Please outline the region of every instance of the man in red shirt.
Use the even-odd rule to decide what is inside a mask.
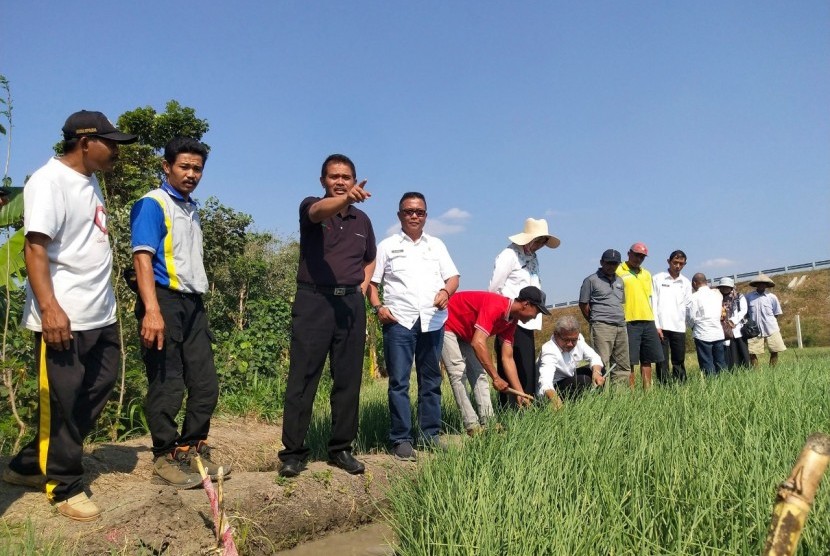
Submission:
[[[493,411],[487,374],[492,378],[494,387],[501,393],[510,387],[523,393],[513,358],[513,339],[517,321],[527,322],[535,318],[539,313],[550,314],[545,305],[545,294],[533,285],[522,289],[515,300],[495,293],[477,291],[459,292],[451,297],[448,307],[449,316],[445,326],[442,359],[446,368],[456,402],[461,410],[463,424],[468,434],[472,436],[492,417]],[[503,342],[501,358],[507,381],[500,378],[490,356],[486,343],[489,336],[498,336]],[[472,388],[476,402],[478,414],[473,408],[463,381],[465,374]],[[517,402],[521,405],[528,404],[527,400],[517,396]]]

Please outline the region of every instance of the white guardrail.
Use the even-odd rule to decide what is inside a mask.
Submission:
[[[756,276],[760,273],[768,275],[784,274],[796,271],[812,271],[819,270],[824,267],[830,267],[830,259],[813,262],[791,265],[737,274],[725,275],[710,280],[711,283],[715,283],[721,278],[727,276],[732,278],[737,282],[741,279]],[[578,305],[578,301],[570,301],[549,305],[548,308],[560,308]]]

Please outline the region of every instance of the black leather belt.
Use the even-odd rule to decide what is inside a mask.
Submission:
[[[332,287],[328,286],[322,286],[306,283],[298,282],[297,286],[298,288],[312,291],[328,295],[343,296],[353,294],[360,291],[360,286],[336,286]]]

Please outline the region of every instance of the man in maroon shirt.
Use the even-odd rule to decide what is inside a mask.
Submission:
[[[286,388],[282,440],[284,447],[278,455],[282,463],[279,474],[284,477],[294,477],[301,472],[310,451],[305,442],[317,388],[328,355],[333,384],[331,395],[332,432],[328,445],[328,462],[352,474],[364,473],[364,465],[352,456],[352,444],[358,432],[359,397],[365,341],[366,319],[364,298],[375,266],[376,244],[372,225],[367,215],[353,206],[372,196],[364,187],[367,180],[357,183],[354,164],[348,157],[334,153],[323,162],[320,180],[326,196],[305,198],[300,205],[300,257],[297,276],[297,292],[292,310],[292,329],[289,370]]]
[[[463,424],[468,434],[472,436],[492,417],[493,411],[487,374],[492,378],[494,387],[501,393],[510,387],[523,393],[513,358],[513,339],[517,321],[527,322],[535,318],[539,313],[550,314],[545,305],[545,294],[533,285],[522,289],[515,300],[495,293],[477,291],[459,292],[452,296],[448,304],[449,315],[445,327],[442,359],[446,368],[456,402],[461,410]],[[501,358],[507,381],[499,377],[496,367],[492,361],[486,342],[489,336],[498,336],[503,342]],[[473,408],[463,382],[465,374],[470,384],[476,401],[478,414]],[[517,396],[518,405],[527,405],[527,400]]]

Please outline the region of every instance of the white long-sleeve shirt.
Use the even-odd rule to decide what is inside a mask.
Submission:
[[[536,253],[526,254],[522,246],[512,244],[500,252],[495,261],[494,270],[487,290],[515,300],[521,289],[527,286],[535,286],[541,290],[537,258]],[[540,312],[533,320],[526,323],[519,321],[516,325],[529,330],[542,330],[542,316]]]
[[[694,339],[710,342],[721,340],[725,338],[721,323],[722,305],[722,297],[720,292],[704,285],[691,295],[691,301],[687,313],[687,323],[692,329]]]
[[[675,279],[668,272],[664,271],[654,275],[652,280],[653,284],[653,292],[652,299],[656,328],[663,330],[667,330],[681,333],[686,331],[685,315],[688,306],[691,301],[692,289],[690,280],[681,274]]]
[[[543,345],[537,361],[539,376],[537,395],[543,398],[547,390],[555,390],[556,383],[566,378],[574,376],[579,363],[588,361],[591,367],[603,364],[599,355],[585,342],[584,337],[580,334],[574,348],[568,352],[561,349],[556,343],[553,337]]]

